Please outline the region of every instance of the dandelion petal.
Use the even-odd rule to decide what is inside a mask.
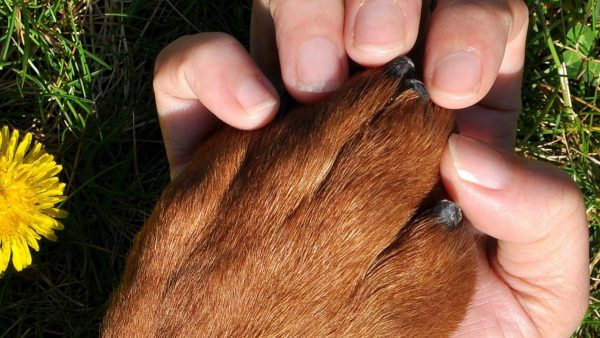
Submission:
[[[5,125],[0,131],[0,275],[7,269],[12,255],[12,263],[16,271],[20,271],[31,264],[32,260],[30,249],[39,250],[39,241],[42,236],[52,240],[56,240],[55,230],[63,229],[63,224],[55,219],[68,217],[68,213],[54,206],[66,199],[64,195],[65,184],[60,182],[57,176],[62,171],[62,166],[56,163],[53,156],[47,153],[38,142],[32,146],[32,133],[25,133],[21,141],[17,130],[10,131]]]

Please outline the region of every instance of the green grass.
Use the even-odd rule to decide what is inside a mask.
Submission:
[[[248,1],[173,0],[169,1],[19,1],[0,0],[0,123],[32,132],[65,167],[62,178],[68,183],[69,199],[64,206],[71,214],[57,242],[42,241],[32,267],[19,273],[9,271],[0,281],[0,337],[96,336],[106,299],[118,281],[131,240],[143,222],[169,178],[151,91],[152,70],[155,56],[169,42],[182,35],[205,31],[227,31],[247,43],[249,20]],[[600,337],[600,214],[600,118],[599,97],[600,51],[598,47],[600,34],[600,1],[548,1],[530,2],[531,16],[523,94],[524,112],[519,125],[518,152],[524,156],[548,161],[565,169],[584,191],[590,224],[592,285],[589,311],[576,335],[583,337]]]

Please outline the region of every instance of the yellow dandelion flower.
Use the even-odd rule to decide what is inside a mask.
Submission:
[[[46,153],[39,143],[30,148],[32,136],[29,132],[19,141],[19,131],[13,130],[11,134],[5,125],[0,131],[0,274],[6,270],[12,254],[12,262],[15,269],[19,271],[31,264],[30,247],[37,251],[39,250],[38,240],[42,237],[52,240],[56,240],[55,230],[63,229],[63,225],[55,218],[63,218],[67,216],[66,212],[54,206],[58,203],[65,200],[64,192],[65,184],[60,182],[57,175],[63,168],[54,161],[53,156]]]

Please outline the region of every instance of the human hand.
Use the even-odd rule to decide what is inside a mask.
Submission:
[[[472,307],[459,331],[458,336],[565,336],[574,330],[587,306],[588,279],[587,258],[587,225],[581,196],[572,182],[556,169],[545,164],[517,159],[510,151],[514,145],[516,122],[520,109],[520,89],[528,11],[521,2],[511,1],[504,2],[440,1],[431,18],[424,58],[424,80],[433,101],[445,107],[458,109],[457,118],[460,134],[451,137],[441,168],[445,186],[474,227],[491,238],[481,235],[478,285]],[[274,88],[238,42],[223,34],[212,33],[185,37],[166,48],[158,58],[154,84],[159,115],[173,176],[183,168],[193,152],[199,139],[219,120],[241,129],[254,129],[268,123],[278,110],[279,100]],[[416,36],[418,11],[412,2],[398,1],[386,6],[403,6],[405,30],[389,29],[373,26],[351,34],[359,2],[347,1],[346,8],[333,2],[321,2],[318,8],[309,8],[312,2],[270,0],[270,9],[261,1],[255,1],[253,52],[256,62],[270,74],[275,73],[280,61],[283,80],[290,93],[302,102],[312,102],[324,98],[347,78],[348,56],[361,65],[379,65],[409,50]],[[310,50],[321,59],[304,61],[311,72],[308,83],[299,81],[297,59],[302,43],[318,36],[317,42],[332,41],[339,52],[334,53],[333,67],[316,67],[327,64],[325,49],[312,46]],[[279,60],[269,39],[257,40],[256,36],[268,36],[276,31]],[[394,17],[368,21],[393,27]],[[367,42],[367,50],[358,48],[353,35]],[[384,0],[369,0],[373,3],[386,4]],[[389,7],[384,13],[394,13]]]
[[[560,170],[550,164],[518,158],[514,153],[517,119],[521,109],[521,84],[524,59],[527,22],[526,16],[524,21],[512,20],[513,25],[509,33],[495,80],[490,88],[486,87],[485,96],[472,106],[456,110],[456,121],[460,133],[451,136],[441,164],[442,180],[453,201],[460,205],[467,222],[478,231],[478,274],[475,294],[466,317],[455,336],[460,337],[566,337],[573,333],[583,317],[588,306],[589,288],[588,226],[582,195],[573,181]],[[447,101],[443,98],[439,104],[451,107],[459,100]],[[437,25],[432,18],[431,26]],[[514,14],[513,19],[521,14]]]
[[[567,337],[576,329],[587,308],[589,283],[588,256],[588,234],[585,210],[581,194],[573,182],[557,168],[545,163],[518,158],[510,152],[492,144],[487,144],[462,135],[451,135],[449,147],[443,155],[441,168],[444,184],[452,199],[461,207],[467,222],[482,233],[478,239],[478,273],[475,294],[470,308],[456,335],[462,337]]]
[[[476,291],[466,317],[455,336],[464,337],[567,337],[574,331],[584,315],[588,304],[589,280],[588,255],[588,227],[582,195],[573,181],[557,168],[546,163],[519,158],[513,152],[517,116],[521,108],[520,93],[522,58],[525,38],[524,34],[512,47],[508,45],[505,59],[499,73],[497,82],[483,100],[474,106],[455,111],[460,134],[451,135],[441,163],[442,180],[453,201],[460,205],[466,219],[478,232],[478,271]]]
[[[327,96],[341,85],[348,76],[348,57],[364,66],[377,66],[409,51],[415,42],[419,25],[420,2],[416,1],[360,0],[332,1],[254,0],[251,36],[252,61],[236,40],[222,34],[200,34],[181,38],[164,49],[157,59],[154,86],[161,127],[173,175],[184,167],[200,138],[213,128],[218,119],[237,128],[254,129],[263,126],[273,118],[279,106],[279,99],[267,78],[276,79],[280,70],[286,89],[298,100],[305,103],[317,101]],[[494,85],[496,102],[502,101],[502,96],[514,97],[520,86],[507,86],[511,74],[506,73],[522,66],[522,55],[511,56],[520,32],[523,39],[527,23],[527,11],[524,4],[517,0],[480,1],[458,0],[440,0],[431,16],[423,62],[424,80],[433,101],[442,106],[453,109],[469,107],[478,102],[486,106],[486,95]],[[498,129],[488,128],[494,138],[514,139],[514,126],[518,113],[514,111],[491,120],[486,117],[479,120],[498,125]],[[499,72],[501,64],[505,70]]]

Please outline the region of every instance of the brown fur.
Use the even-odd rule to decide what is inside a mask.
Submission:
[[[314,106],[298,108],[261,130],[248,132],[225,128],[216,133],[200,146],[191,164],[166,190],[134,242],[121,283],[113,297],[103,325],[103,337],[330,337],[438,337],[450,335],[464,316],[474,288],[475,272],[473,241],[463,228],[449,230],[431,209],[442,197],[435,188],[439,181],[439,159],[453,125],[452,113],[423,100],[414,90],[401,91],[402,80],[379,69],[366,71],[355,77],[332,98]]]

